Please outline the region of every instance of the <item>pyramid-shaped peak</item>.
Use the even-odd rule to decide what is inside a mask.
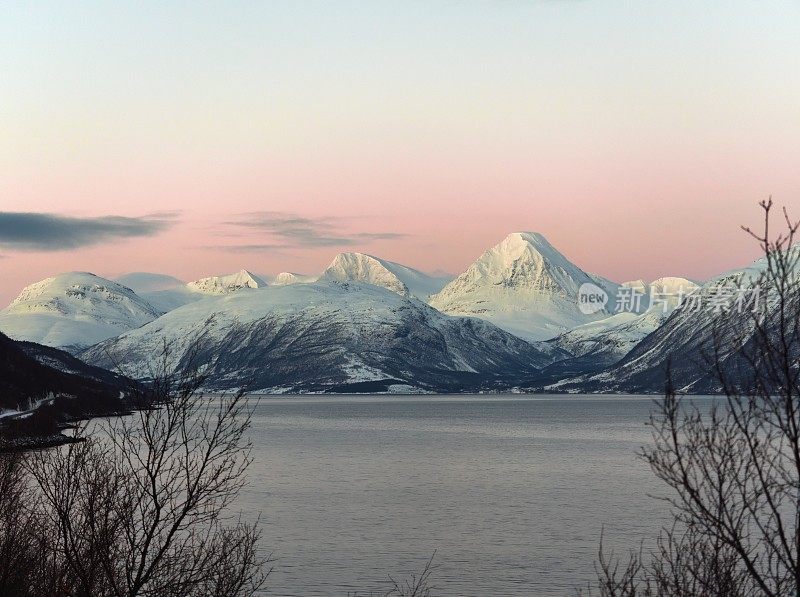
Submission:
[[[506,238],[506,240],[511,241],[524,242],[534,244],[551,245],[544,235],[538,232],[528,231],[511,232]]]
[[[533,249],[538,252],[545,253],[558,252],[546,238],[545,236],[537,232],[512,232],[497,246],[515,250],[524,250]]]
[[[217,277],[224,284],[233,288],[234,290],[245,287],[252,288],[260,288],[268,285],[263,279],[246,269],[242,269],[235,273],[225,276]]]
[[[579,290],[585,284],[597,285],[613,295],[617,285],[601,277],[587,273],[564,256],[539,232],[512,232],[496,245],[487,250],[463,272],[429,300],[432,306],[448,314],[473,316],[487,319],[514,333],[529,339],[548,339],[575,325],[609,315],[605,311],[589,316],[581,312],[578,306]]]
[[[543,234],[536,232],[513,232],[505,237],[501,242],[488,250],[476,261],[477,265],[494,270],[518,269],[521,264],[527,263],[537,267],[553,266],[567,270],[576,267],[547,240]]]
[[[261,284],[265,284],[263,280],[248,270],[243,269],[236,273],[235,276],[241,279],[247,279]]]
[[[243,269],[238,272],[232,274],[221,276],[215,276],[199,279],[186,285],[190,290],[206,294],[219,295],[228,294],[244,288],[256,289],[268,286],[264,280],[247,270]]]

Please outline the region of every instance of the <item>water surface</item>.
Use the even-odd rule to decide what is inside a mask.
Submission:
[[[593,564],[602,527],[609,545],[636,547],[641,539],[651,537],[665,520],[665,504],[648,496],[664,491],[635,453],[651,439],[645,423],[653,403],[650,396],[388,396],[263,397],[256,408],[252,433],[255,459],[240,504],[248,517],[261,512],[264,531],[263,545],[276,559],[268,584],[269,594],[315,596],[386,591],[386,574],[400,575],[420,569],[435,549],[437,567],[433,579],[437,595],[571,595],[593,577]]]

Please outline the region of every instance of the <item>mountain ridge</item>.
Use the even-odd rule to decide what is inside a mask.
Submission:
[[[167,342],[175,351],[174,362],[179,365],[190,351],[191,340],[200,337],[205,344],[198,352],[203,367],[215,389],[231,389],[250,379],[252,391],[330,391],[359,384],[401,386],[410,391],[460,391],[494,385],[501,378],[522,380],[535,375],[540,367],[564,355],[555,348],[533,345],[478,319],[448,317],[418,300],[406,298],[387,289],[362,283],[323,281],[310,284],[269,287],[259,292],[235,294],[189,305],[171,312],[152,323],[84,351],[81,356],[94,365],[108,365],[109,354],[117,355],[127,374],[141,379],[147,375],[154,348]]]

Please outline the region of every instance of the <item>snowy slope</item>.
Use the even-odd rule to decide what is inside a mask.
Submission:
[[[623,310],[643,313],[649,309],[652,304],[659,307],[662,311],[671,312],[677,303],[698,288],[698,284],[686,278],[680,277],[662,277],[650,283],[640,279],[638,280],[625,282],[620,285],[622,289],[629,288],[635,290],[639,298],[634,302],[629,293],[627,302],[624,307],[619,306],[620,295],[618,295],[616,303],[612,305],[616,313]]]
[[[578,326],[549,341],[554,345],[565,350],[577,358],[589,355],[603,364],[609,364],[618,360],[659,325],[660,319],[642,314],[624,312],[615,314],[604,319]]]
[[[194,292],[209,295],[222,295],[231,293],[244,288],[256,289],[266,287],[267,283],[262,279],[248,271],[243,269],[236,273],[223,276],[214,276],[200,279],[187,284],[187,288]]]
[[[312,276],[291,272],[282,272],[277,274],[271,282],[271,284],[281,286],[286,285],[316,282],[317,278],[316,276]]]
[[[323,273],[321,279],[337,281],[348,281],[366,283],[385,288],[406,297],[414,297],[424,301],[428,300],[429,296],[439,291],[447,282],[446,278],[433,277],[408,267],[372,256],[355,252],[339,253]]]
[[[202,294],[190,290],[184,282],[172,276],[162,274],[146,272],[135,272],[119,277],[115,281],[132,289],[141,297],[161,312],[165,313],[183,305],[205,298]]]
[[[578,307],[578,291],[583,283],[593,283],[604,289],[612,302],[617,285],[598,276],[588,274],[573,264],[550,244],[541,234],[528,232],[511,233],[499,244],[485,252],[465,271],[430,299],[430,304],[444,313],[478,317],[492,322],[504,329],[526,339],[543,340],[552,338],[564,331],[585,323],[610,316],[608,310],[589,315],[583,314]]]
[[[129,288],[90,273],[72,272],[45,279],[26,287],[12,303],[0,312],[0,330],[12,339],[31,341],[50,346],[74,350],[91,345],[149,322],[158,317],[161,313]]]
[[[147,272],[132,272],[116,278],[115,277],[114,281],[133,290],[141,296],[145,293],[167,290],[177,288],[185,285],[184,281],[169,275]]]
[[[649,285],[642,279],[623,282],[620,286],[619,292],[625,289],[631,289],[639,295],[639,299],[635,305],[630,305],[629,309],[620,309],[618,305],[612,303],[608,304],[615,313],[627,310],[628,312],[643,313],[649,306]],[[622,293],[618,292],[618,296],[614,298],[616,303]]]
[[[685,278],[665,277],[648,284],[640,280],[623,284],[623,286],[636,289],[643,294],[642,304],[645,309],[643,313],[632,311],[623,311],[601,320],[584,324],[566,332],[551,341],[556,346],[578,357],[590,356],[599,364],[610,364],[619,360],[648,335],[661,326],[678,304],[687,295],[698,288],[697,284]]]
[[[198,362],[210,376],[209,386],[219,389],[237,387],[247,380],[251,390],[278,391],[346,391],[353,384],[375,383],[374,391],[393,385],[424,391],[454,391],[499,383],[510,384],[516,379],[533,374],[539,367],[563,356],[549,347],[541,349],[480,320],[448,317],[417,300],[410,300],[386,289],[364,284],[327,282],[269,287],[257,292],[237,293],[184,306],[139,329],[86,350],[81,356],[88,362],[99,365],[110,363],[109,354],[121,361],[126,373],[145,378],[165,339],[173,349],[174,363],[184,360],[194,337],[205,334]]]
[[[733,338],[752,334],[751,314],[745,309],[718,310],[714,306],[714,296],[719,296],[723,290],[750,286],[764,269],[764,259],[744,268],[724,273],[701,285],[695,293],[696,301],[691,300],[675,310],[660,326],[635,346],[623,359],[599,372],[563,380],[553,385],[552,389],[576,391],[627,392],[661,392],[665,386],[667,366],[669,360],[676,389],[687,392],[718,392],[716,377],[705,357],[713,353],[715,329],[719,335],[722,361],[734,368],[737,358],[735,354],[725,351],[734,345]]]
[[[143,292],[139,295],[146,300],[161,312],[165,313],[190,303],[208,299],[212,295],[209,295],[194,291],[185,285],[174,288],[149,292]]]
[[[221,276],[214,276],[200,279],[187,284],[173,277],[159,274],[145,273],[139,273],[129,274],[119,279],[130,282],[133,289],[143,298],[159,310],[165,313],[187,304],[205,299],[211,296],[218,296],[246,288],[252,289],[266,287],[266,281],[245,269],[233,274]]]
[[[669,301],[669,305],[673,308],[689,294],[694,292],[699,288],[699,284],[691,280],[681,277],[662,277],[649,284],[649,291],[651,296],[665,295],[672,298]]]

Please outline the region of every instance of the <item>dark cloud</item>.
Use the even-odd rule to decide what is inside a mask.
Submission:
[[[11,212],[0,212],[0,247],[26,251],[55,251],[80,248],[119,239],[153,236],[172,226],[178,212],[162,212],[139,217],[108,216],[89,218],[71,217],[45,213]]]
[[[242,215],[238,220],[227,222],[228,225],[264,232],[280,241],[280,246],[287,247],[331,247],[352,246],[379,240],[394,240],[408,237],[406,234],[390,232],[365,232],[345,233],[340,231],[341,223],[341,218],[307,218],[279,212],[256,212]],[[253,248],[261,245],[248,245]],[[263,245],[274,248],[276,245]]]

